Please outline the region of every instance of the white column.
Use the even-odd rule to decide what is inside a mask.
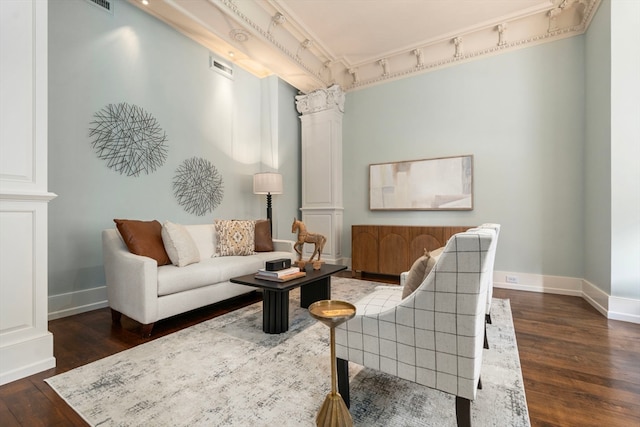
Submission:
[[[342,118],[344,110],[344,93],[337,84],[327,89],[320,89],[309,94],[296,97],[297,111],[301,113],[302,135],[302,220],[310,232],[322,234],[328,239],[322,254],[322,259],[329,263],[343,264],[342,251],[343,218],[342,163]],[[311,256],[312,245],[305,245],[304,254],[307,258]]]
[[[38,0],[0,1],[0,91],[3,95],[0,99],[0,358],[0,385],[54,367],[53,336],[48,330],[47,311],[48,280],[47,261],[47,219],[48,203],[55,195],[47,191],[47,20],[48,2]]]

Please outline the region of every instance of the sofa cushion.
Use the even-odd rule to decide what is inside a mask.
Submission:
[[[271,233],[271,222],[268,218],[267,220],[255,220],[255,252],[268,252],[274,250],[274,246]]]
[[[156,260],[159,266],[170,264],[171,261],[165,249],[161,234],[162,226],[157,220],[147,221],[120,219],[114,219],[118,230],[129,251],[134,254],[148,257]]]
[[[158,295],[160,296],[172,294],[213,284],[227,281],[233,277],[255,273],[260,268],[264,268],[265,262],[274,258],[291,258],[291,252],[264,252],[249,256],[232,256],[204,258],[199,262],[180,268],[173,265],[168,265],[158,268]]]
[[[209,258],[215,256],[216,246],[216,233],[214,224],[198,224],[194,225],[184,225],[185,229],[188,231],[199,250],[200,255],[200,259]]]
[[[251,220],[215,220],[214,223],[217,235],[217,248],[216,252],[218,256],[244,256],[254,254],[255,244],[255,221]]]
[[[200,261],[200,253],[193,239],[184,226],[165,221],[162,228],[161,234],[165,249],[173,265],[181,267]]]

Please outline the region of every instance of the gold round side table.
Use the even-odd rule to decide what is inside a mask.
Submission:
[[[349,411],[342,397],[337,391],[337,371],[335,351],[335,327],[347,321],[355,316],[356,312],[355,306],[345,301],[331,300],[321,300],[310,305],[308,309],[312,317],[330,327],[331,381],[331,391],[327,396],[316,418],[316,425],[319,427],[349,427],[353,426],[353,421]]]

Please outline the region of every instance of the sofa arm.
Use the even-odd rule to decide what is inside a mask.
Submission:
[[[157,296],[158,292],[158,268],[157,263],[154,259],[130,253],[115,229],[103,230],[102,236],[104,265],[108,300],[111,308],[143,324],[151,324],[157,320],[158,312]]]
[[[295,251],[294,246],[295,242],[291,240],[277,239],[273,239],[274,251],[289,252],[291,253],[291,259],[293,260],[297,259],[297,254]]]

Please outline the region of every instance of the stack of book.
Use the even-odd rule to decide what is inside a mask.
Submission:
[[[297,267],[292,267],[284,269],[275,271],[269,271],[265,269],[259,269],[254,278],[279,282],[284,282],[306,276],[306,272],[302,271]]]

